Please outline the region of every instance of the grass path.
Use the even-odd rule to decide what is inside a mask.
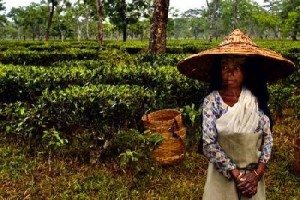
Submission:
[[[84,163],[68,158],[54,157],[49,160],[42,152],[34,156],[29,156],[28,152],[22,146],[7,140],[3,135],[0,139],[0,199],[201,199],[205,178],[207,163],[207,159],[202,155],[192,152],[188,152],[183,162],[175,166],[169,167],[160,167],[155,165],[145,166],[141,162],[138,166],[132,166],[126,169],[120,168],[117,159],[113,159],[93,165]],[[284,121],[274,126],[274,146],[271,161],[266,175],[267,199],[274,200],[284,199],[295,200],[300,200],[300,177],[297,177],[294,172],[292,140],[296,134],[295,125],[300,122],[290,122]]]

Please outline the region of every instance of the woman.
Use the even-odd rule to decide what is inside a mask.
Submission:
[[[210,82],[210,94],[204,99],[203,108],[203,148],[204,154],[210,158],[206,182],[204,190],[203,199],[214,200],[219,200],[226,199],[230,200],[241,199],[266,199],[263,176],[264,176],[266,165],[270,159],[272,143],[271,125],[269,117],[270,113],[267,105],[268,101],[267,82],[271,82],[291,74],[295,69],[294,64],[280,55],[270,50],[259,48],[245,35],[240,30],[236,30],[229,35],[223,43],[216,48],[208,50],[192,56],[178,63],[178,68],[180,72],[192,78]]]

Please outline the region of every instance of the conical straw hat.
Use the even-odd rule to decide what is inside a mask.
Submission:
[[[259,48],[248,36],[243,33],[239,29],[235,29],[218,47],[206,50],[190,56],[180,61],[177,65],[177,67],[180,72],[188,77],[204,81],[210,81],[210,73],[212,66],[221,63],[216,63],[217,57],[221,57],[221,55],[243,55],[250,59],[246,60],[256,59],[255,63],[259,65],[263,74],[268,82],[272,82],[285,77],[289,75],[295,71],[295,64],[291,61],[283,57],[279,54],[271,50],[264,48]]]

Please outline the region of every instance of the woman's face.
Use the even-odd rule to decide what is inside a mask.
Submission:
[[[236,88],[241,87],[244,79],[243,72],[241,68],[242,66],[245,61],[245,57],[229,56],[223,56],[221,61],[222,75],[222,81],[225,87],[230,88]]]

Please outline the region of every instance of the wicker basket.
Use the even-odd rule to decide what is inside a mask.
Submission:
[[[146,114],[142,117],[143,124],[145,129],[150,130],[152,134],[157,134],[161,135],[164,139],[162,143],[152,152],[152,157],[158,164],[163,165],[173,165],[179,162],[184,158],[185,152],[186,130],[184,126],[181,114],[179,111],[171,109],[163,109],[165,110],[160,110],[152,113]]]
[[[185,145],[182,139],[180,138],[175,138],[171,137],[166,140],[165,140],[153,151],[152,156],[155,161],[160,165],[173,165],[179,162],[184,158],[185,154]]]
[[[165,140],[166,140],[172,137],[175,138],[181,138],[181,139],[185,144],[186,140],[186,128],[184,127],[179,130],[174,131],[173,133],[168,132],[158,133],[160,132],[155,132],[151,131],[151,134],[157,134],[163,137],[164,139]]]
[[[171,127],[175,123],[177,131],[179,128],[184,127],[181,113],[179,111],[172,109],[162,109],[164,110],[160,110],[147,114],[143,115],[142,119],[144,128],[149,130],[155,132],[159,133],[168,132]]]

